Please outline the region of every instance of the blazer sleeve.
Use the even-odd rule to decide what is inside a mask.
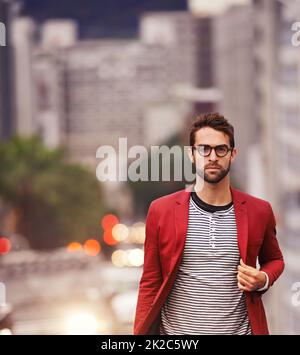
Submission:
[[[276,237],[276,223],[274,214],[270,203],[268,203],[269,210],[269,214],[263,243],[259,253],[259,257],[260,271],[266,272],[269,278],[269,288],[277,280],[283,271],[285,266],[283,256],[281,251],[279,245],[278,241]]]
[[[138,297],[135,316],[134,327],[134,334],[136,334],[143,323],[154,299],[158,292],[162,283],[162,276],[158,243],[158,237],[157,218],[154,204],[152,202],[149,207],[146,222],[146,234],[144,246],[144,263],[142,276],[139,285]]]

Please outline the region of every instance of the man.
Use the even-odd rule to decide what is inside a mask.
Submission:
[[[190,133],[190,146],[189,155],[196,168],[196,182],[189,188],[160,198],[152,202],[147,215],[144,266],[143,273],[140,281],[134,328],[134,334],[177,334],[268,334],[268,328],[261,296],[277,280],[284,268],[284,261],[276,237],[275,218],[270,203],[233,188],[230,184],[229,170],[237,155],[234,140],[234,130],[231,124],[219,113],[208,113],[200,116],[193,124]]]

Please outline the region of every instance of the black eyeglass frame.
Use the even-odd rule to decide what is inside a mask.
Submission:
[[[224,144],[215,146],[213,147],[209,145],[203,144],[204,145],[200,144],[201,145],[193,146],[192,145],[192,150],[196,149],[198,153],[202,156],[206,157],[210,155],[213,148],[215,152],[215,154],[219,157],[225,157],[228,153],[229,152],[233,150],[233,147],[228,147],[228,145]],[[219,155],[216,149],[219,147],[226,147],[226,152],[224,155],[220,154]],[[209,153],[205,154],[204,153],[204,149],[205,147],[209,147]],[[200,149],[201,147],[202,149],[202,150]]]

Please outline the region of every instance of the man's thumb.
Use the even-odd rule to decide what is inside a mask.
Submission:
[[[241,257],[240,262],[243,267],[247,267],[247,266],[243,261]]]

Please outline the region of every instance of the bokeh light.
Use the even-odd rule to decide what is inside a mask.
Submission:
[[[82,251],[82,245],[78,242],[72,242],[68,245],[67,250],[67,252],[71,253],[75,252]]]
[[[127,255],[126,251],[122,250],[117,250],[112,253],[112,258],[111,256],[112,262],[113,264],[118,267],[122,267],[127,266]]]
[[[125,241],[128,238],[129,234],[129,229],[125,224],[117,223],[112,229],[112,234],[115,240],[119,242]]]
[[[120,249],[113,252],[111,259],[113,264],[118,267],[139,267],[143,265],[144,261],[144,252],[142,249],[136,248],[137,249],[132,249],[124,250]]]
[[[101,250],[101,248],[100,244],[97,240],[93,239],[88,239],[84,244],[84,250],[87,255],[91,256],[95,256],[99,254]]]
[[[4,255],[8,253],[11,249],[11,243],[8,239],[4,237],[0,237],[0,255]]]
[[[111,229],[118,223],[119,223],[119,219],[114,215],[112,214],[108,214],[104,216],[101,221],[102,229],[103,227],[104,231]]]
[[[130,242],[133,243],[143,244],[145,240],[145,223],[142,222],[138,222],[132,225],[134,226],[131,227],[130,236]]]
[[[133,249],[128,252],[128,265],[130,266],[134,266],[139,267],[137,266],[142,266],[144,262],[144,254],[143,250],[136,248],[138,249]]]
[[[118,243],[115,239],[112,234],[112,230],[111,229],[104,231],[103,239],[106,244],[110,246],[116,245]]]
[[[97,320],[94,315],[84,312],[80,312],[82,313],[76,313],[69,316],[66,320],[66,325],[67,331],[69,335],[95,335],[97,331]]]

